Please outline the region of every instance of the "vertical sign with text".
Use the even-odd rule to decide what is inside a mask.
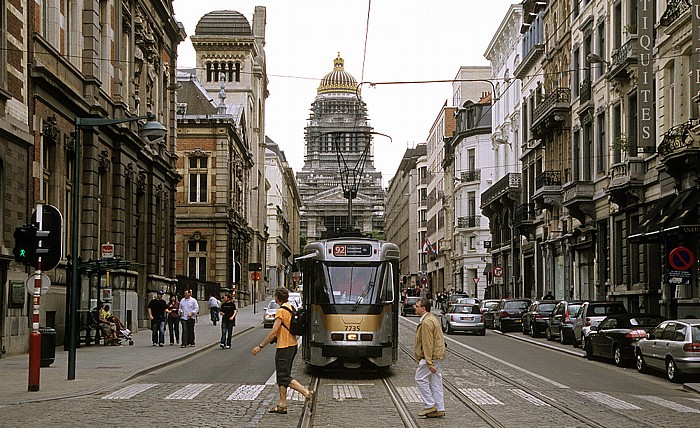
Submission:
[[[638,50],[638,84],[637,109],[638,119],[636,133],[637,133],[636,144],[638,152],[654,153],[656,149],[655,132],[655,113],[654,106],[655,102],[653,65],[652,60],[652,53],[654,45],[653,34],[654,21],[653,4],[651,0],[639,0],[637,29],[639,49]]]
[[[693,51],[691,69],[693,73],[691,77],[691,83],[692,91],[691,93],[695,95],[695,102],[700,102],[700,0],[693,0],[692,9],[692,16],[691,20],[692,30],[692,53]]]

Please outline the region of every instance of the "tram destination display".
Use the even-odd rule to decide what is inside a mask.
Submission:
[[[351,257],[362,256],[366,257],[371,256],[372,252],[372,248],[370,244],[337,244],[333,246],[333,252],[334,256],[339,257]]]

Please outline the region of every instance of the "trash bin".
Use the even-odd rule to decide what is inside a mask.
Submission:
[[[39,330],[41,337],[41,350],[40,367],[49,367],[53,363],[55,359],[56,341],[56,329],[49,327],[40,327]]]

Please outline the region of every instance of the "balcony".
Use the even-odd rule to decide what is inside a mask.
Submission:
[[[477,182],[480,181],[481,177],[481,171],[479,170],[469,170],[467,171],[462,171],[460,175],[460,181],[463,183],[473,182]]]
[[[595,209],[593,200],[594,192],[594,184],[590,181],[572,181],[563,186],[563,196],[562,205],[568,210],[571,215],[583,224],[587,215],[590,219],[595,219]]]
[[[475,228],[480,227],[480,220],[481,216],[477,215],[470,215],[472,216],[460,217],[457,218],[457,228],[463,228],[461,229],[471,228]]]
[[[560,205],[562,200],[562,180],[560,171],[544,171],[537,176],[535,180],[535,189],[532,198],[539,208],[550,208],[555,204]]]
[[[481,194],[481,207],[483,214],[489,217],[494,213],[508,207],[512,207],[515,202],[519,201],[520,197],[521,177],[521,173],[509,173],[503,177]]]
[[[631,67],[637,64],[638,50],[638,41],[636,35],[632,35],[628,41],[619,48],[613,51],[611,61],[607,75],[608,80],[628,80],[630,75]]]
[[[669,26],[681,16],[685,12],[691,8],[691,0],[669,0],[667,4],[666,9],[663,14],[659,21],[660,25],[665,26]]]
[[[515,208],[513,216],[513,226],[522,234],[526,236],[530,236],[534,234],[536,227],[536,212],[534,203],[524,203]]]
[[[587,103],[591,100],[592,96],[592,89],[591,80],[588,78],[584,78],[581,82],[579,86],[579,101],[581,105]]]
[[[688,173],[690,169],[700,169],[700,126],[700,120],[694,119],[673,127],[662,135],[662,140],[658,147],[658,152],[660,156],[659,164],[659,168],[665,170],[678,181],[681,178],[681,174]]]
[[[612,165],[608,174],[609,182],[606,192],[612,202],[624,209],[642,201],[644,193],[644,181],[646,170],[646,165],[644,159],[633,157],[623,162]]]
[[[568,88],[558,88],[551,93],[540,103],[535,108],[533,112],[533,122],[531,128],[535,138],[540,138],[553,132],[553,131],[562,129],[567,124],[571,109],[570,105],[571,99],[571,90]]]

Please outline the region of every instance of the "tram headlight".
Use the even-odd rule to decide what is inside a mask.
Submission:
[[[334,341],[340,341],[344,340],[344,336],[343,333],[331,333],[331,340]]]
[[[363,341],[372,341],[373,339],[373,334],[371,333],[362,333],[360,336],[360,340]]]
[[[357,341],[358,339],[358,334],[356,333],[348,333],[346,336],[346,340],[351,341]]]

